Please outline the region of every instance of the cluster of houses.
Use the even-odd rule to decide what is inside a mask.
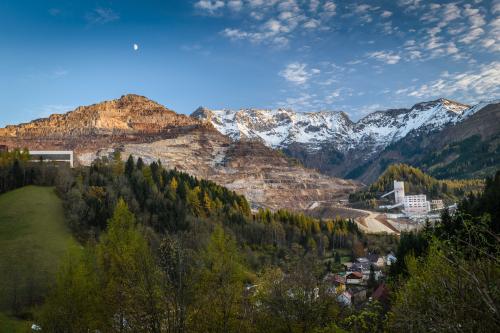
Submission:
[[[371,295],[372,299],[383,301],[383,297],[387,297],[387,289],[382,281],[384,277],[384,271],[387,267],[396,262],[396,258],[392,252],[383,257],[376,254],[370,254],[365,257],[359,257],[353,262],[348,262],[344,263],[345,272],[330,273],[325,276],[325,281],[331,285],[331,291],[337,295],[337,299],[339,303],[345,306],[349,306],[365,302],[368,298],[369,291],[374,287],[369,285],[370,277],[379,285]]]

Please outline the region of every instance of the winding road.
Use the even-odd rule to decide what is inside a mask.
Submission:
[[[362,231],[369,233],[378,233],[399,234],[399,231],[390,224],[389,222],[385,221],[385,217],[383,215],[376,212],[364,210],[348,208],[351,210],[366,214],[365,216],[355,219],[355,220]]]

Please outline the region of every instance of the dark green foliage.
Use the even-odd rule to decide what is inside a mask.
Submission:
[[[322,271],[318,271],[318,266],[314,257],[308,256],[290,266],[285,272],[279,269],[268,269],[259,280],[259,284],[255,286],[256,292],[254,297],[256,304],[253,309],[255,318],[254,323],[256,332],[267,332],[271,333],[278,332],[313,332],[329,326],[333,326],[340,317],[338,304],[335,299],[335,295],[329,292],[329,286],[323,279]]]
[[[500,233],[500,171],[497,171],[494,177],[488,178],[487,177],[484,192],[477,195],[471,194],[465,199],[462,202],[460,206],[460,210],[468,213],[474,216],[479,216],[484,213],[491,215],[491,225],[492,229],[496,234]]]
[[[419,257],[424,256],[426,252],[428,247],[428,240],[425,233],[420,233],[410,232],[408,233],[402,233],[400,237],[400,241],[395,256],[399,259],[395,263],[390,266],[390,272],[391,276],[395,277],[401,274],[406,277],[407,271],[406,263],[404,259],[405,258],[410,255],[415,257]]]
[[[348,173],[345,176],[346,179],[356,179],[362,175],[369,167],[372,162],[371,161],[366,163],[365,163],[358,166],[353,169]]]
[[[480,135],[474,135],[464,140],[450,144],[443,149],[426,155],[416,164],[438,179],[453,178],[468,178],[486,176],[492,173],[492,171],[500,165],[500,146],[498,142],[500,139],[500,134],[487,140],[483,140]],[[449,162],[450,158],[453,161]]]
[[[104,229],[106,222],[110,217],[118,197],[123,197],[141,223],[151,227],[158,232],[177,231],[185,230],[188,226],[188,215],[203,219],[211,214],[223,216],[230,219],[238,215],[248,215],[250,210],[247,202],[243,197],[211,182],[197,179],[181,172],[163,169],[159,163],[153,163],[148,167],[139,159],[136,165],[133,159],[129,158],[126,163],[123,174],[116,174],[114,164],[104,160],[97,161],[89,168],[78,169],[74,184],[64,195],[68,215],[71,224],[75,231],[83,235],[92,229],[98,232]]]
[[[391,144],[385,150],[385,156],[401,156],[396,159],[387,158],[383,160],[379,161],[380,166],[380,170],[385,170],[389,164],[402,162],[410,164],[423,170],[430,175],[438,179],[472,179],[483,178],[487,176],[491,176],[500,165],[500,135],[498,134],[485,138],[477,134],[456,142],[451,142],[444,146],[432,144],[433,140],[439,140],[439,134],[432,133],[425,137],[418,135],[409,135],[404,139]],[[374,162],[370,160],[369,164]]]
[[[484,192],[478,195],[472,195],[463,200],[454,214],[444,211],[441,222],[433,226],[427,224],[425,230],[417,234],[402,235],[398,253],[398,261],[391,269],[392,274],[403,272],[404,278],[395,284],[397,288],[390,315],[389,331],[431,332],[477,331],[494,332],[500,330],[500,290],[498,286],[500,275],[500,267],[498,259],[500,254],[498,227],[499,222],[498,211],[500,200],[500,171],[493,178],[487,180]]]
[[[12,151],[0,152],[0,194],[8,191],[28,185],[41,185],[52,186],[56,183],[58,170],[68,168],[62,165],[58,165],[41,161],[37,162],[29,162],[29,152],[26,150],[21,150],[17,149]]]
[[[123,168],[115,166],[122,161],[104,159],[94,162],[91,167],[77,169],[71,185],[62,191],[68,219],[74,231],[83,239],[103,231],[117,201],[121,196],[125,200],[139,223],[150,228],[159,234],[188,232],[219,223],[232,231],[240,246],[248,248],[253,268],[259,267],[267,262],[281,262],[284,258],[310,252],[323,255],[335,248],[349,246],[353,234],[360,234],[355,223],[345,220],[321,221],[304,215],[281,210],[273,213],[267,210],[261,210],[253,215],[245,198],[210,181],[200,180],[179,171],[164,169],[158,161],[146,166],[140,159],[136,163],[129,157]],[[117,170],[122,170],[120,175]]]

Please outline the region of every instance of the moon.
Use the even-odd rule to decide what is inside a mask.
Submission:
[[[137,51],[139,49],[139,45],[134,43],[133,46],[134,51]]]

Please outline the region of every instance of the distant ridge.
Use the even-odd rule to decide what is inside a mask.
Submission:
[[[281,149],[290,156],[298,159],[308,167],[315,168],[328,175],[359,179],[365,182],[371,182],[391,163],[405,162],[413,163],[426,168],[418,159],[405,156],[405,151],[416,151],[410,147],[401,148],[402,151],[393,150],[394,146],[411,140],[415,137],[428,136],[436,137],[436,143],[421,139],[411,143],[413,147],[423,145],[418,155],[424,152],[431,153],[456,139],[458,134],[451,134],[453,128],[466,128],[467,137],[474,135],[483,136],[481,128],[488,128],[488,132],[500,133],[500,123],[497,119],[499,101],[484,102],[471,106],[444,98],[418,103],[407,109],[393,109],[373,112],[353,123],[346,114],[338,111],[324,112],[307,112],[303,113],[285,109],[267,110],[252,109],[230,110],[212,110],[205,108],[198,108],[191,116],[210,123],[219,131],[235,140],[250,138],[259,140],[270,147]],[[454,173],[449,175],[464,177],[472,177],[481,173],[482,166],[472,169]],[[476,116],[487,109],[491,111],[490,119],[486,116]],[[445,138],[437,138],[436,133],[449,133]],[[475,123],[478,127],[470,127],[467,123]],[[480,119],[481,125],[474,119]],[[494,143],[493,150],[498,146]]]

